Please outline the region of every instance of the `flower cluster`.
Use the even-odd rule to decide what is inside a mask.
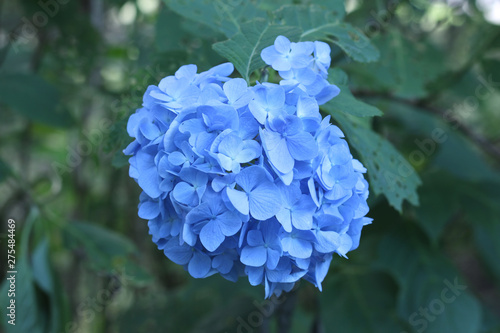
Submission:
[[[251,285],[265,285],[266,297],[290,290],[298,279],[304,278],[320,288],[334,254],[344,255],[358,246],[362,227],[372,221],[366,215],[369,209],[367,205],[368,185],[363,176],[366,169],[352,155],[340,129],[321,117],[319,106],[337,95],[340,89],[326,81],[327,70],[330,65],[330,47],[323,42],[292,42],[280,35],[273,45],[264,49],[260,57],[283,78],[278,84],[258,83],[250,88],[242,78],[230,78],[234,68],[230,62],[198,74],[196,65],[182,66],[174,75],[162,79],[158,86],[150,86],[144,95],[143,106],[130,116],[127,128],[129,135],[135,139],[124,151],[130,157],[130,176],[136,180],[143,191],[140,197],[139,216],[147,220],[153,240],[169,259],[185,268],[194,278],[203,278],[217,273],[232,281],[247,275]]]

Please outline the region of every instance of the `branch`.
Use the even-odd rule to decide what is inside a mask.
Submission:
[[[454,123],[453,127],[457,129],[474,142],[477,146],[483,150],[491,156],[500,162],[500,147],[496,145],[489,140],[485,137],[455,117],[451,119]],[[426,106],[422,109],[430,113],[441,116],[444,119],[446,119],[446,114],[441,110],[432,106]]]

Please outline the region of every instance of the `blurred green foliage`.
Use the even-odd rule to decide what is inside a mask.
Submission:
[[[16,326],[8,325],[5,314],[8,285],[4,277],[0,297],[3,329],[7,332],[269,332],[500,333],[500,112],[500,27],[484,19],[496,10],[484,7],[485,1],[365,0],[280,1],[206,0],[116,0],[32,1],[0,2],[0,239],[3,256],[7,256],[7,219],[16,220]],[[322,108],[345,132],[353,151],[367,167],[371,190],[370,205],[374,223],[364,229],[360,247],[346,259],[335,257],[321,292],[304,282],[280,299],[263,300],[263,291],[241,280],[234,284],[216,276],[197,281],[165,257],[150,240],[145,222],[136,217],[139,189],[128,177],[127,160],[120,151],[130,142],[125,129],[127,117],[140,105],[144,90],[184,64],[195,63],[203,71],[228,59],[249,83],[261,78],[260,50],[271,43],[279,33],[296,41],[323,39],[332,45],[331,81],[341,87],[341,94]],[[1,260],[2,273],[8,272],[7,261]]]

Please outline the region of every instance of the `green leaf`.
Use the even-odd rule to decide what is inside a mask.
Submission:
[[[483,311],[484,317],[481,333],[500,333],[500,320],[499,316],[493,313],[492,312],[492,311],[485,307],[483,307]]]
[[[328,107],[329,109],[360,117],[376,116],[380,116],[384,113],[377,108],[369,104],[363,102],[355,98],[352,94],[347,83],[347,78],[341,69],[336,68],[329,70],[328,81],[333,84],[337,85],[340,89],[340,94],[328,102]]]
[[[124,167],[130,163],[128,162],[130,157],[123,154],[124,153],[120,150],[119,150],[114,153],[112,161],[112,166],[116,168],[120,168]]]
[[[415,160],[415,168],[428,159],[431,166],[444,170],[465,181],[478,182],[500,181],[500,173],[489,165],[485,159],[484,155],[465,137],[459,132],[451,127],[454,124],[443,121],[443,117],[438,117],[422,109],[402,103],[396,103],[392,101],[381,103],[381,106],[387,115],[399,121],[398,128],[405,127],[405,132],[400,135],[408,135],[412,141],[411,150],[409,158]],[[417,154],[423,157],[421,158],[416,157]],[[415,153],[415,158],[411,155]]]
[[[331,11],[333,16],[338,18],[339,20],[344,18],[346,13],[345,8],[345,1],[341,0],[302,0],[300,3],[304,5],[312,5],[321,7],[323,10],[327,11]]]
[[[461,281],[453,270],[439,260],[433,259],[430,263],[415,270],[408,280],[399,297],[399,313],[403,318],[407,318],[416,332],[424,330],[430,333],[452,332],[461,333],[477,333],[481,325],[482,311],[479,303],[472,295],[467,292],[468,286]]]
[[[0,183],[4,181],[10,176],[12,171],[11,170],[9,166],[1,159],[0,160]]]
[[[67,113],[57,111],[59,100],[59,95],[56,88],[37,75],[33,74],[23,74],[17,73],[7,74],[0,75],[0,104],[7,105],[17,112],[34,121],[57,127],[66,127],[72,124],[72,117]]]
[[[49,243],[47,238],[44,238],[33,252],[32,257],[33,267],[33,271],[37,273],[34,278],[39,287],[44,291],[49,294],[53,291],[54,285],[48,254],[49,254]]]
[[[16,332],[23,333],[25,332],[44,333],[45,321],[40,315],[42,311],[38,307],[37,302],[37,294],[32,271],[27,258],[23,255],[17,262],[16,268],[18,272],[15,282],[16,287],[15,294],[15,304],[16,308],[15,325],[14,327],[6,322],[6,318],[2,318],[2,323],[5,325],[6,333]],[[8,306],[8,302],[11,298],[7,300],[7,290],[9,289],[7,283],[4,283],[2,290],[2,308],[4,309]]]
[[[164,7],[163,7],[158,15],[155,27],[155,44],[157,48],[160,52],[165,52],[179,50],[183,48],[182,42],[184,36],[185,38],[185,33],[179,32],[178,28],[181,24],[183,20],[180,16]]]
[[[489,223],[474,223],[476,221],[470,221],[473,222],[475,242],[481,256],[489,270],[500,284],[500,264],[499,260],[500,256],[500,245],[498,241],[498,235],[500,235],[500,218],[497,214],[495,218],[487,222]]]
[[[413,332],[419,332],[440,333],[444,332],[477,333],[481,325],[482,311],[478,301],[468,291],[469,287],[463,283],[457,271],[438,253],[429,250],[415,231],[407,227],[403,229],[395,230],[380,242],[376,266],[385,268],[397,279],[400,289],[398,300],[398,314],[411,325]]]
[[[256,19],[241,26],[241,31],[239,32],[230,39],[226,41],[217,43],[213,45],[214,50],[233,63],[238,71],[248,83],[252,72],[265,66],[260,56],[262,49],[274,43],[276,36],[283,35],[295,41],[300,34],[300,29],[284,26],[268,24],[266,20],[260,19]]]
[[[22,333],[27,332],[42,333],[46,332],[45,328],[45,319],[41,315],[42,310],[38,305],[38,297],[32,269],[30,265],[28,253],[30,236],[33,224],[38,217],[38,213],[34,209],[28,217],[22,231],[20,242],[16,242],[16,262],[15,269],[16,273],[11,274],[7,273],[7,278],[14,274],[15,278],[15,290],[10,289],[9,280],[4,280],[2,285],[0,299],[2,309],[6,309],[12,299],[15,299],[15,325],[8,324],[6,319],[12,319],[5,316],[1,321],[5,328],[6,333],[17,332]],[[8,299],[8,292],[15,292],[14,296]]]
[[[46,295],[49,305],[44,307],[43,312],[45,312],[45,318],[48,322],[47,324],[48,328],[47,332],[58,332],[62,324],[63,300],[62,289],[58,286],[50,261],[50,257],[49,242],[46,236],[36,247],[32,254],[32,265],[34,280],[36,284]]]
[[[266,17],[266,13],[258,8],[250,1],[228,0],[164,0],[165,4],[172,10],[181,15],[196,22],[200,22],[213,29],[222,32],[229,38],[233,36],[240,31],[240,25],[250,19]]]
[[[420,204],[416,210],[417,220],[418,224],[424,229],[431,241],[436,245],[446,225],[450,220],[458,211],[460,207],[458,194],[457,191],[450,191],[450,187],[458,180],[443,172],[433,173],[423,179],[423,185],[419,192]]]
[[[324,40],[337,45],[350,57],[359,62],[370,62],[378,60],[379,56],[379,52],[366,36],[360,31],[347,23],[341,22],[342,17],[341,13],[326,10],[320,6],[313,5],[307,6],[285,6],[275,13],[275,21],[285,25],[291,26],[300,27],[303,31],[300,37],[300,41],[307,41]]]
[[[447,68],[443,64],[444,62],[442,53],[438,51],[429,44],[407,40],[397,29],[390,29],[387,33],[376,36],[371,40],[380,51],[381,49],[380,62],[369,64],[350,64],[345,67],[350,75],[354,85],[359,89],[365,89],[371,91],[389,93],[404,98],[421,98],[427,96],[428,92],[426,88],[427,84],[438,77]]]
[[[401,212],[403,201],[407,200],[414,205],[418,205],[417,187],[421,184],[421,180],[413,168],[401,155],[390,142],[374,132],[362,118],[356,118],[332,109],[330,104],[326,104],[324,108],[340,125],[346,136],[351,146],[355,148],[359,154],[362,161],[368,171],[369,183],[372,190],[376,195],[381,194],[385,195],[391,206]]]
[[[496,58],[490,59],[491,58],[486,58],[481,61],[481,66],[486,77],[484,79],[488,84],[487,89],[495,88],[498,90],[500,89],[498,83],[498,82],[500,78],[500,59]],[[491,83],[496,83],[494,84]]]
[[[420,252],[415,249],[421,250],[422,236],[421,232],[413,226],[406,226],[403,232],[398,227],[387,234],[379,241],[378,246],[376,250],[377,256],[374,262],[374,266],[387,272],[395,278],[401,288],[405,286],[410,277],[413,273],[413,268],[418,265]]]
[[[68,245],[73,248],[80,247],[84,249],[87,256],[88,262],[91,268],[98,270],[112,271],[124,261],[125,257],[136,251],[136,247],[130,240],[119,234],[101,227],[97,225],[84,222],[74,221],[67,225],[65,229]]]
[[[324,290],[320,295],[322,320],[324,321],[325,332],[336,332],[351,333],[366,332],[377,333],[400,332],[405,329],[401,321],[396,314],[396,305],[397,285],[387,275],[379,273],[370,273],[362,275],[347,274],[328,277],[324,285]]]

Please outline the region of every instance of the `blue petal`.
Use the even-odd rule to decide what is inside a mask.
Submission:
[[[263,266],[259,267],[254,267],[248,266],[245,271],[247,274],[249,279],[249,283],[253,286],[255,286],[261,284],[263,280],[264,276],[264,268]]]
[[[249,203],[250,213],[255,219],[260,220],[266,220],[272,217],[278,213],[281,209],[281,199],[277,186],[270,182],[264,182],[257,186],[249,195]]]
[[[316,99],[319,105],[325,104],[327,102],[338,95],[340,93],[340,89],[335,85],[329,85],[322,89],[320,93],[315,96]]]
[[[264,124],[267,118],[268,113],[263,106],[256,101],[257,100],[252,100],[249,104],[249,109],[251,113],[254,117],[260,124]]]
[[[277,58],[281,57],[280,53],[277,52],[274,46],[268,46],[261,51],[261,57],[266,64],[268,65],[272,65]]]
[[[312,244],[308,241],[300,238],[284,237],[282,241],[283,250],[288,252],[291,256],[299,258],[309,258],[312,253]]]
[[[242,249],[241,253],[240,260],[243,264],[254,267],[258,267],[262,266],[266,263],[267,257],[267,250],[262,246],[255,247],[247,246]]]
[[[218,145],[219,152],[225,155],[230,157],[235,158],[241,150],[243,142],[241,138],[240,138],[236,135],[232,133],[228,135],[221,141],[219,147]]]
[[[249,230],[247,236],[247,241],[248,245],[253,246],[253,247],[263,245],[264,243],[263,235],[262,235],[261,231],[257,230]]]
[[[325,259],[321,261],[316,264],[315,272],[315,276],[316,284],[319,290],[322,291],[322,288],[321,284],[326,276],[328,272],[332,258],[332,256],[331,255],[327,255]]]
[[[289,209],[287,208],[282,208],[276,215],[277,220],[280,222],[283,227],[285,231],[290,232],[292,231],[291,213]]]
[[[212,267],[216,269],[222,274],[226,274],[230,272],[234,264],[234,262],[228,255],[224,254],[217,256],[212,259]]]
[[[141,132],[146,138],[150,140],[154,140],[156,138],[160,135],[161,135],[161,132],[157,126],[150,121],[153,119],[143,118],[140,123],[139,128]]]
[[[318,152],[318,146],[312,135],[306,132],[302,132],[287,138],[287,144],[290,154],[294,159],[299,160],[308,160],[312,159],[317,156]]]
[[[186,216],[185,219],[186,224],[196,224],[201,222],[205,222],[210,219],[210,217],[212,214],[209,203],[205,202],[192,209]]]
[[[269,182],[269,175],[263,167],[255,165],[256,166],[251,166],[244,169],[236,176],[235,181],[244,191],[248,193],[252,191],[257,185],[263,182]]]
[[[233,236],[241,229],[242,223],[237,213],[233,211],[227,211],[217,216],[216,220],[219,226],[222,233],[226,236]]]
[[[212,252],[216,250],[224,240],[225,238],[223,234],[217,221],[213,220],[205,225],[201,230],[200,235],[200,240],[203,245],[208,251]]]
[[[261,130],[261,136],[263,147],[270,161],[277,170],[284,174],[286,174],[293,170],[294,164],[294,160],[291,155],[288,149],[287,145],[287,141],[278,133],[267,130]]]
[[[280,35],[275,39],[274,46],[277,52],[282,53],[287,53],[290,51],[291,43],[289,39],[287,37]]]
[[[137,169],[139,174],[138,181],[141,188],[152,198],[156,198],[160,196],[163,192],[159,189],[160,179],[156,166],[154,163],[154,157],[150,154],[144,151],[145,150],[141,150],[136,154]]]
[[[150,201],[146,201],[141,203],[140,202],[138,214],[140,218],[147,219],[147,220],[152,219],[156,217],[160,214],[160,211],[158,202]]]
[[[196,198],[196,193],[193,187],[190,185],[184,182],[179,182],[175,187],[173,191],[173,196],[175,200],[186,205],[191,205]]]
[[[316,251],[323,253],[330,253],[334,251],[339,248],[341,240],[340,236],[337,232],[331,231],[318,231],[316,234],[316,240],[315,247]]]
[[[238,163],[247,163],[259,157],[260,157],[262,149],[261,145],[257,142],[253,140],[248,140],[244,141],[240,151],[235,158]]]
[[[274,109],[278,109],[283,107],[285,102],[285,93],[284,89],[280,86],[274,86],[270,88],[269,87],[266,96],[267,94],[267,104],[269,108]]]
[[[176,151],[171,153],[168,156],[168,161],[172,164],[176,166],[179,166],[183,164],[188,161],[185,155],[178,151]]]
[[[313,215],[316,210],[316,206],[311,197],[307,195],[302,195],[300,199],[293,208],[292,213],[292,222],[295,228],[302,230],[310,230],[312,227],[312,219]]]
[[[337,248],[335,252],[344,257],[346,257],[346,253],[352,248],[352,241],[351,237],[347,234],[342,234],[340,238],[340,246]]]
[[[165,255],[176,264],[183,265],[187,264],[193,255],[192,248],[186,244],[182,245],[179,245],[179,241],[178,237],[173,237],[175,238],[170,239],[165,246],[164,251]]]
[[[180,239],[190,246],[195,246],[196,243],[198,239],[197,233],[196,235],[195,232],[194,234],[192,225],[186,224],[185,223],[182,227],[182,234]]]
[[[189,273],[195,278],[202,278],[206,277],[209,272],[211,268],[211,260],[207,255],[197,251],[195,252],[194,252],[193,256],[189,263],[188,268]]]
[[[276,268],[281,257],[281,253],[279,251],[268,248],[267,251],[267,268],[273,270]]]
[[[227,188],[227,194],[230,201],[233,206],[241,213],[245,215],[249,215],[249,202],[248,195],[244,192],[236,190],[229,188]]]

